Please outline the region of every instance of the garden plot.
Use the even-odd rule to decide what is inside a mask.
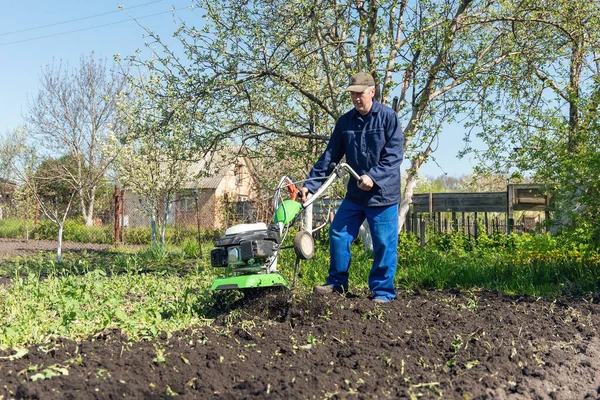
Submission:
[[[434,398],[463,399],[567,399],[600,397],[600,341],[596,333],[600,320],[600,298],[550,300],[531,297],[512,297],[493,292],[455,291],[402,292],[391,304],[375,305],[362,293],[352,297],[333,296],[324,298],[306,297],[293,300],[288,292],[272,293],[234,305],[233,309],[218,316],[211,325],[177,332],[150,340],[132,341],[116,330],[107,330],[81,341],[56,339],[52,343],[0,352],[0,398],[84,399],[89,398],[203,398],[359,399]]]

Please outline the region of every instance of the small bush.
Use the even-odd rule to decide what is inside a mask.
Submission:
[[[58,226],[52,222],[48,220],[44,220],[39,222],[34,234],[34,238],[40,240],[56,240],[58,233]]]
[[[0,238],[19,238],[24,236],[24,225],[22,220],[15,218],[7,218],[0,221]],[[30,230],[32,230],[32,224],[30,224]]]
[[[69,219],[65,221],[63,232],[63,240],[84,243],[90,243],[109,244],[113,242],[112,226],[86,226],[83,221],[82,217],[74,219]],[[41,240],[56,240],[58,233],[58,225],[48,220],[43,220],[38,225],[37,229],[34,233],[34,238]]]
[[[150,227],[129,227],[124,229],[122,240],[124,240],[124,243],[128,245],[147,245],[151,243],[151,231]]]
[[[177,245],[181,245],[187,240],[198,242],[198,231],[196,227],[189,225],[181,225],[177,224],[168,226],[165,235],[165,241],[170,244]],[[151,227],[131,227],[125,229],[123,237],[125,244],[132,245],[147,245],[151,243]],[[217,230],[200,229],[200,237],[202,242],[213,242],[221,236],[221,232]],[[157,231],[157,239],[160,240],[160,231]]]
[[[163,246],[153,244],[146,247],[139,251],[137,255],[143,260],[146,261],[157,262],[162,261],[166,258],[168,254],[168,250]]]
[[[181,244],[181,248],[183,252],[187,258],[195,258],[199,257],[201,250],[200,245],[197,240],[186,238]]]

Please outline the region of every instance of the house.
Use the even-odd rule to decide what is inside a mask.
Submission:
[[[12,214],[14,210],[14,206],[12,200],[13,195],[18,186],[15,183],[5,179],[0,178],[0,219],[6,218]]]
[[[253,209],[252,205],[257,195],[256,189],[257,185],[253,173],[252,161],[239,152],[226,156],[219,154],[212,155],[210,159],[206,159],[194,164],[190,169],[190,176],[206,176],[196,181],[190,181],[185,186],[185,190],[180,194],[175,202],[173,209],[175,223],[199,225],[203,229],[222,229],[232,222],[249,222]]]
[[[211,154],[190,166],[188,175],[190,178],[171,206],[168,218],[168,223],[185,224],[199,227],[205,229],[223,229],[233,222],[254,222],[253,210],[253,201],[256,197],[256,187],[251,160],[238,149],[229,148],[225,151]],[[128,191],[124,194],[123,215],[123,222],[125,226],[150,226],[150,218],[139,209],[139,196],[135,193]]]

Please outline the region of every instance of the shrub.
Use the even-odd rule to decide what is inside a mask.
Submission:
[[[138,257],[143,260],[147,262],[157,262],[162,261],[168,256],[168,251],[165,247],[157,245],[152,244],[144,248],[137,253]]]
[[[86,226],[83,221],[82,217],[73,219],[69,219],[65,221],[63,232],[63,240],[85,243],[92,243],[109,244],[113,242],[112,226]],[[48,220],[43,220],[38,225],[37,229],[34,233],[34,238],[44,240],[56,240],[58,233],[58,225]]]
[[[200,245],[197,240],[186,238],[181,244],[181,248],[184,254],[187,258],[195,258],[199,257],[201,249],[200,250]]]
[[[191,225],[181,225],[177,224],[168,226],[165,235],[165,239],[166,243],[177,245],[180,245],[189,239],[197,242],[198,238],[198,233],[197,228]],[[124,236],[124,240],[125,244],[134,245],[147,245],[151,243],[151,227],[130,227],[125,229]],[[200,237],[202,242],[213,242],[221,236],[221,232],[217,230],[200,229]],[[160,231],[157,231],[157,238],[160,238]]]
[[[23,221],[19,219],[15,218],[7,218],[0,221],[0,238],[18,238],[24,236],[24,228]],[[30,223],[30,230],[32,230],[32,226]]]
[[[124,230],[122,240],[124,240],[124,243],[128,245],[147,245],[151,243],[151,231],[150,227],[129,227]]]

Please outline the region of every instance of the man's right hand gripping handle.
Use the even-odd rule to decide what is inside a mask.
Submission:
[[[301,187],[299,193],[299,199],[301,203],[305,203],[308,199],[308,196],[310,193],[308,189],[304,187]]]

